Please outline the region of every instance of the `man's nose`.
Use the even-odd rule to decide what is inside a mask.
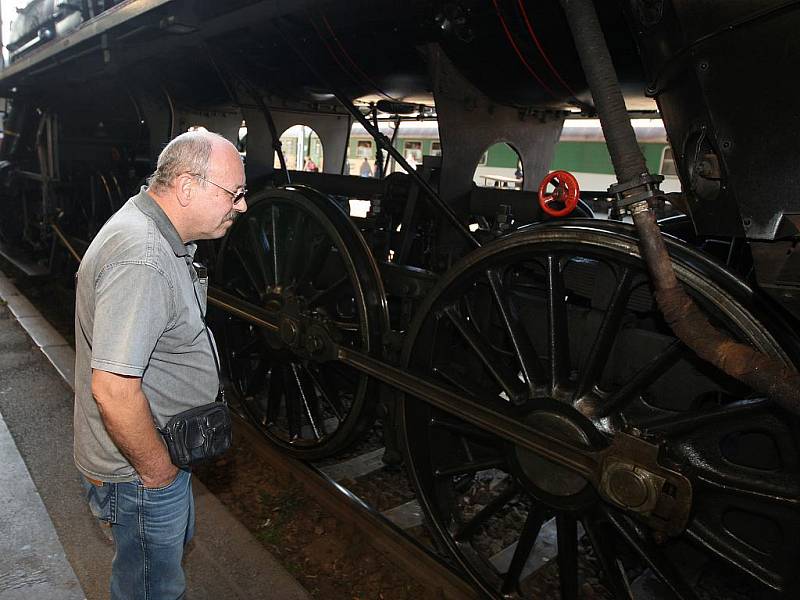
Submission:
[[[245,212],[248,208],[246,198],[242,197],[239,202],[233,205],[234,210],[241,213]]]

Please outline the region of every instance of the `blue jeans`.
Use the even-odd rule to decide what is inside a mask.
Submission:
[[[194,530],[194,503],[191,486],[191,472],[181,470],[173,482],[163,488],[145,489],[139,480],[125,483],[105,483],[99,487],[84,480],[91,510],[97,518],[110,523],[116,549],[112,565],[111,588],[111,600],[181,600],[185,594],[185,578],[181,563],[184,547],[192,537]]]

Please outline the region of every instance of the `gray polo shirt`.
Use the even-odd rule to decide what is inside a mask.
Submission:
[[[74,424],[74,458],[78,469],[90,478],[113,482],[129,481],[136,477],[134,469],[108,436],[91,391],[92,368],[140,378],[154,418],[160,426],[176,413],[213,401],[218,389],[218,377],[210,343],[204,329],[202,314],[206,311],[207,279],[199,280],[191,265],[196,247],[194,243],[184,244],[166,214],[143,189],[132,198],[104,225],[87,250],[77,274],[75,327],[76,350]]]

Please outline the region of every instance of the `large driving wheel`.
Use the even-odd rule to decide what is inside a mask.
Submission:
[[[474,252],[449,271],[427,299],[410,330],[403,357],[410,371],[433,379],[463,397],[576,446],[604,448],[618,435],[634,436],[660,447],[659,461],[688,478],[693,488],[688,523],[678,536],[654,532],[636,512],[611,503],[580,475],[413,397],[404,399],[400,412],[407,463],[426,514],[440,543],[454,556],[482,591],[490,597],[542,597],[547,571],[534,571],[535,546],[545,533],[558,541],[557,582],[562,599],[577,598],[583,573],[596,567],[613,597],[631,598],[631,581],[645,572],[660,582],[668,598],[729,597],[721,589],[749,590],[743,597],[797,597],[800,550],[800,460],[797,419],[700,360],[676,340],[656,308],[632,227],[616,223],[580,221],[533,227]],[[716,325],[788,365],[798,355],[796,342],[746,285],[699,253],[671,240],[669,247],[679,279]],[[617,482],[609,478],[609,489],[635,505],[648,479],[630,470]]]
[[[230,315],[225,318],[223,336],[225,361],[231,382],[246,414],[267,438],[292,455],[312,461],[335,453],[353,441],[372,421],[376,395],[372,379],[336,362],[316,359],[306,346],[309,328],[325,328],[342,344],[366,353],[376,353],[389,323],[385,298],[377,267],[365,243],[346,213],[329,198],[311,189],[299,186],[262,192],[249,201],[249,210],[233,225],[219,252],[217,279],[226,292],[281,315],[280,332],[272,333]]]

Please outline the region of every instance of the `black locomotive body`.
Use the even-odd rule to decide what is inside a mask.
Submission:
[[[649,568],[668,593],[683,598],[714,594],[720,579],[751,597],[797,597],[800,548],[800,457],[796,380],[800,279],[795,250],[800,211],[798,83],[800,4],[770,0],[547,0],[276,1],[136,0],[100,3],[93,0],[57,11],[34,1],[14,33],[10,61],[0,76],[7,109],[0,155],[0,243],[9,256],[23,251],[56,260],[67,247],[76,258],[99,226],[142,184],[164,142],[191,127],[207,127],[242,145],[250,191],[249,209],[221,243],[204,248],[213,273],[209,302],[218,309],[217,330],[233,387],[245,412],[273,443],[303,459],[331,456],[354,442],[381,410],[386,422],[387,461],[405,462],[438,543],[489,598],[532,594],[526,564],[543,523],[556,519],[561,597],[577,598],[582,560],[599,562],[610,595],[631,598],[630,575]],[[634,219],[595,219],[584,202],[570,218],[552,219],[542,210],[537,189],[548,171],[564,121],[575,116],[599,116],[617,172],[618,186],[590,197],[609,197],[613,217],[631,213]],[[685,214],[646,225],[666,200],[637,156],[628,115],[659,112],[664,122],[683,190],[665,197]],[[378,119],[437,119],[442,150],[413,169],[377,128]],[[475,187],[472,174],[484,151],[498,141],[516,149],[525,172],[520,191]],[[390,156],[408,171],[369,179],[344,174],[349,133],[355,120],[376,135],[379,175]],[[297,123],[313,128],[326,152],[321,172],[290,171],[281,156],[280,133]],[[513,534],[503,559],[487,533],[500,524]],[[371,202],[366,217],[349,216],[348,203],[355,198]]]

